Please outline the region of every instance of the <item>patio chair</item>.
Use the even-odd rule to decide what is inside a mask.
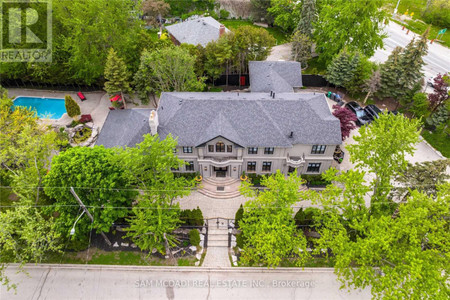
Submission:
[[[82,92],[78,92],[77,95],[80,99],[82,101],[88,100],[87,99],[83,93]]]

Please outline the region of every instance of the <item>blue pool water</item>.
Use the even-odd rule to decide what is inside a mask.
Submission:
[[[27,97],[19,96],[14,101],[14,106],[20,106],[27,107],[31,109],[36,111],[39,118],[56,119],[60,119],[65,112],[66,114],[65,103],[65,99],[47,98]]]

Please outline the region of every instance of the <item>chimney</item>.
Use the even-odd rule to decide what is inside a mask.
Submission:
[[[156,135],[157,133],[157,129],[159,124],[157,112],[156,110],[152,110],[150,114],[149,121],[150,130],[151,135]]]
[[[225,26],[222,24],[220,24],[219,31],[219,37],[222,37],[225,33]]]

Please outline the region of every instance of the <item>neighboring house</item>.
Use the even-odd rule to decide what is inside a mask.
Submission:
[[[300,174],[318,174],[330,168],[336,146],[341,144],[340,121],[331,114],[324,94],[306,93],[279,93],[272,97],[269,93],[207,93],[171,92],[161,94],[160,104],[157,110],[137,109],[110,111],[97,142],[105,147],[122,146],[132,146],[142,140],[142,135],[146,133],[157,134],[164,139],[169,133],[178,139],[177,156],[189,164],[179,168],[179,172],[198,172],[204,177],[221,177],[228,176],[237,178],[244,172],[262,174],[274,173],[278,170],[285,174],[296,172]]]
[[[225,26],[217,21],[211,17],[203,17],[201,18],[187,21],[168,26],[165,27],[168,32],[171,39],[176,46],[182,43],[192,44],[196,46],[199,45],[205,47],[209,42],[217,40],[224,34],[229,31]]]
[[[303,86],[302,83],[301,64],[299,62],[289,61],[249,61],[250,88],[251,92],[261,92],[290,93],[294,92],[294,88],[299,88]]]

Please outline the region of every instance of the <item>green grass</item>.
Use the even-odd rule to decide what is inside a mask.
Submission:
[[[436,149],[444,156],[448,158],[450,158],[450,138],[446,133],[437,130],[431,133],[427,130],[423,130],[422,133],[423,138]]]
[[[224,25],[229,29],[231,30],[236,29],[242,26],[250,26],[258,28],[263,28],[269,32],[275,39],[277,45],[283,44],[288,42],[289,36],[289,35],[282,31],[280,28],[276,27],[270,27],[266,28],[255,25],[250,21],[246,20],[221,20],[220,22]]]
[[[308,62],[308,68],[304,70],[302,70],[302,74],[318,74],[322,75],[326,74],[326,67],[325,62],[321,62],[319,61],[319,57],[317,57],[310,59]]]
[[[146,253],[135,251],[114,251],[108,252],[100,250],[96,248],[91,248],[89,251],[91,258],[87,260],[87,264],[108,265],[129,265],[152,266],[168,266],[173,265],[169,260],[152,257],[147,258]],[[81,264],[86,264],[86,251],[80,251],[82,252],[77,252],[55,253],[48,255],[46,259],[41,262],[44,263]],[[179,266],[195,266],[196,257],[188,257],[186,258],[180,258],[174,263]]]
[[[209,86],[207,90],[207,92],[222,92],[223,90],[223,88],[211,86]]]

